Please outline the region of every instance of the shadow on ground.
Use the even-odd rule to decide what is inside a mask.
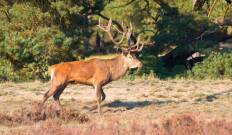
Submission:
[[[200,97],[196,99],[195,98],[195,103],[202,102],[212,102],[217,99],[221,96],[230,96],[232,94],[232,90],[226,90],[228,91],[223,91],[211,94],[201,97]]]
[[[163,101],[159,100],[155,99],[156,100],[148,101],[124,101],[116,100],[112,102],[104,104],[103,106],[105,106],[111,108],[118,108],[122,107],[127,109],[128,110],[135,108],[140,108],[148,106],[153,104],[158,105],[164,105],[172,103],[179,103],[179,101],[169,100],[161,100]]]
[[[188,100],[179,100],[179,101],[168,99],[166,100],[155,99],[151,100],[137,101],[132,101],[114,100],[116,101],[106,103],[102,105],[102,107],[106,107],[110,110],[113,109],[115,111],[121,111],[130,110],[136,108],[142,108],[151,105],[155,105],[162,106],[172,104],[179,104],[184,102],[188,102]],[[196,98],[194,101],[194,103],[205,102],[212,102],[217,99],[220,97],[218,96],[229,95],[230,95],[232,91],[232,90],[228,90],[230,91],[224,91],[212,94],[206,95],[202,97]],[[97,109],[97,106],[95,105],[92,107],[86,107],[85,105],[84,109],[90,109],[88,110],[92,111]]]

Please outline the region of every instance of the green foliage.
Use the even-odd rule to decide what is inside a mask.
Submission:
[[[189,78],[206,79],[226,79],[224,78],[231,79],[232,77],[232,53],[230,52],[220,52],[222,53],[217,53],[209,55],[203,62],[196,65],[192,70],[193,71],[188,71],[187,74]]]
[[[11,22],[6,22],[2,24],[6,27],[0,27],[0,35],[1,39],[0,46],[1,57],[8,60],[13,66],[13,71],[18,71],[16,75],[19,80],[44,79],[46,78],[47,74],[47,69],[48,65],[54,64],[63,61],[68,61],[72,60],[76,57],[75,50],[72,49],[73,39],[66,36],[59,28],[55,26],[51,27],[47,27],[50,23],[51,20],[49,20],[50,16],[48,13],[42,13],[38,8],[30,6],[26,4],[15,4],[10,10],[12,17]],[[7,78],[11,80],[11,77]],[[3,71],[6,72],[7,70]]]
[[[152,75],[155,77],[164,78],[166,75],[167,77],[168,71],[164,67],[164,63],[160,60],[158,56],[157,56],[152,53],[153,51],[149,48],[144,48],[142,52],[139,54],[138,58],[143,64],[143,65],[140,69],[132,70],[129,72],[129,76],[130,74],[134,74],[130,77],[133,77],[133,75],[137,75],[141,77],[143,76],[147,76]]]
[[[178,53],[182,53],[187,50],[199,50],[200,48],[204,48],[205,49],[210,47],[204,45],[208,45],[208,42],[217,42],[220,40],[219,36],[212,34],[208,38],[208,34],[202,38],[205,40],[199,40],[195,39],[198,38],[201,34],[202,33],[207,30],[213,30],[217,28],[218,26],[211,22],[211,21],[207,16],[207,12],[202,11],[200,12],[196,12],[192,10],[191,3],[190,1],[187,2],[182,0],[174,1],[169,3],[171,4],[176,10],[176,12],[171,15],[161,16],[159,20],[157,21],[156,26],[157,31],[158,31],[156,35],[154,35],[154,39],[156,42],[156,44],[160,46],[160,50],[165,52],[174,46],[178,47]],[[211,48],[213,44],[209,44]],[[200,41],[200,46],[199,44]]]

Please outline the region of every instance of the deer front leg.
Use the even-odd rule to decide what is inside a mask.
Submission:
[[[100,85],[96,85],[98,86],[95,86],[95,91],[97,102],[98,113],[101,114],[101,100],[102,102],[101,95],[101,91],[102,87]]]

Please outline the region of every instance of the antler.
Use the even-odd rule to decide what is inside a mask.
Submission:
[[[97,26],[108,34],[109,38],[111,39],[114,44],[119,45],[117,46],[123,50],[123,51],[128,53],[133,52],[140,52],[143,48],[144,44],[148,44],[148,40],[149,41],[151,40],[149,39],[145,42],[141,42],[140,37],[139,35],[136,42],[136,43],[132,45],[128,45],[130,46],[127,48],[122,47],[121,45],[125,37],[128,39],[126,40],[130,40],[132,34],[133,28],[131,23],[130,22],[130,27],[124,28],[123,23],[122,23],[121,27],[122,25],[122,31],[117,28],[117,27],[113,25],[114,28],[117,32],[122,34],[121,39],[118,41],[115,40],[112,35],[111,32],[112,19],[110,17],[110,19],[107,25],[105,26],[101,25],[101,22],[99,17],[99,24]]]
[[[119,41],[115,41],[111,33],[111,29],[112,21],[111,17],[110,19],[107,26],[101,26],[101,22],[99,17],[99,24],[97,26],[101,29],[106,32],[114,44],[119,45],[123,42],[123,40],[125,37],[125,33],[117,29],[118,32],[123,34],[122,35],[122,36],[120,40]]]

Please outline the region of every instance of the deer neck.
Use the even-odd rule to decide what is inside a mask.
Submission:
[[[116,80],[120,78],[125,75],[129,68],[127,64],[128,63],[125,63],[124,57],[120,55],[118,56],[110,61],[110,66],[111,80]]]

